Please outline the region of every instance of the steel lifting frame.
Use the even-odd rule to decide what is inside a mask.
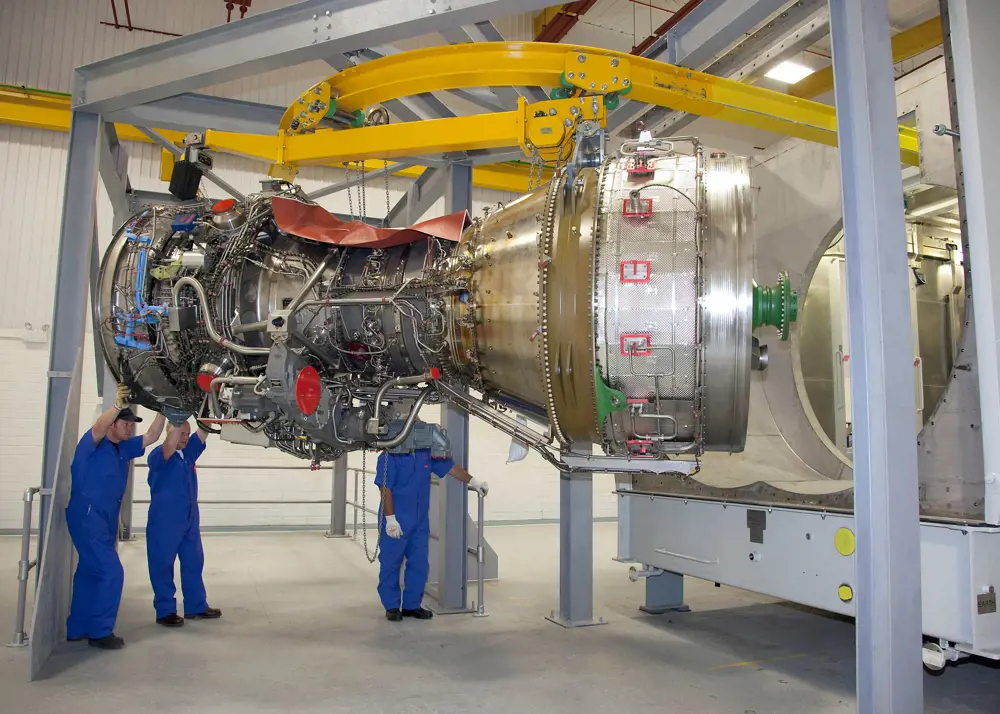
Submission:
[[[230,102],[187,98],[187,108],[173,99],[192,90],[335,53],[478,22],[509,12],[538,10],[547,0],[452,0],[439,4],[426,0],[306,0],[274,11],[78,68],[71,116],[62,97],[51,95],[46,103],[35,93],[21,92],[12,104],[9,87],[0,96],[14,123],[70,132],[52,334],[41,486],[59,493],[42,503],[39,545],[40,582],[36,597],[29,677],[36,678],[58,642],[65,636],[64,623],[69,600],[70,541],[61,511],[68,496],[68,468],[79,434],[79,352],[84,340],[84,313],[89,282],[95,280],[82,265],[94,270],[95,228],[98,168],[104,169],[116,209],[125,205],[117,189],[129,185],[120,154],[102,158],[102,143],[112,139],[149,140],[130,126],[106,127],[105,122],[119,117],[157,129],[193,115],[216,129],[240,118]],[[463,166],[454,180],[467,182],[460,192],[471,196],[472,166]],[[450,592],[455,576],[448,576],[444,599],[465,601],[464,582],[459,592]],[[165,130],[159,134],[172,145],[181,138]],[[177,55],[185,55],[187,62],[176,63]],[[520,191],[523,184],[504,188]]]
[[[72,114],[70,95],[0,85],[0,123],[30,128],[68,133]],[[117,122],[114,127],[119,140],[144,143],[157,143],[141,130],[147,126],[175,146],[181,146],[185,131],[205,129],[203,123],[191,124],[199,119],[187,114],[169,119],[179,110],[177,104],[165,101],[115,113],[125,121],[143,121],[139,125]],[[525,164],[509,163],[509,157],[497,159],[500,163],[479,164],[473,159],[473,183],[475,187],[512,192],[522,192],[527,188],[528,168]],[[200,95],[186,95],[185,104],[198,106],[207,112],[199,120],[205,122],[225,111],[224,116],[229,116],[233,110],[226,100],[206,105],[196,100],[217,98]],[[262,111],[273,118],[269,123],[270,131],[275,131],[285,108],[235,101],[236,106],[252,113]],[[406,178],[418,178],[431,163],[427,159],[428,164],[417,163],[391,172]],[[164,151],[161,172],[167,181],[175,158],[171,152]],[[152,114],[148,107],[167,105],[171,107],[167,117]],[[366,171],[375,171],[383,167],[382,161],[365,161]],[[354,169],[354,162],[328,162],[332,167]],[[242,133],[250,140],[259,134]],[[219,107],[208,112],[208,107]]]

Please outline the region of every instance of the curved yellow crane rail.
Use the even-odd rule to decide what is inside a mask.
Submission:
[[[544,156],[572,139],[573,127],[583,119],[605,123],[607,109],[613,109],[621,97],[830,145],[837,145],[835,109],[831,106],[635,56],[597,48],[577,48],[551,43],[511,42],[452,45],[404,52],[350,68],[312,86],[286,110],[278,136],[249,141],[239,136],[210,131],[209,144],[220,149],[272,160],[276,173],[293,175],[298,165],[422,155],[441,152],[521,146],[529,156],[536,149]],[[534,104],[521,103],[514,111],[356,128],[316,128],[326,115],[344,122],[366,108],[393,99],[427,92],[490,86],[538,86],[559,88],[560,98]],[[918,144],[915,130],[900,125],[901,161],[918,165]]]

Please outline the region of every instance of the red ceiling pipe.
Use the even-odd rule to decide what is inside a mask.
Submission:
[[[542,29],[536,37],[534,41],[543,42],[560,42],[570,30],[578,21],[580,17],[588,11],[596,4],[597,0],[578,0],[564,5],[557,13]]]
[[[641,55],[647,50],[660,38],[668,32],[674,27],[704,0],[690,0],[685,5],[680,8],[648,37],[632,49],[631,54],[636,55]]]
[[[112,10],[114,19],[114,26],[117,30],[120,27],[115,0],[110,0]]]
[[[232,13],[236,6],[239,6],[240,10],[240,19],[244,18],[249,8],[252,4],[252,0],[236,0],[226,1],[224,0],[227,11],[227,23],[232,21]]]
[[[130,11],[129,0],[123,0],[125,9],[128,26],[129,31],[133,31],[134,28],[132,23]]]

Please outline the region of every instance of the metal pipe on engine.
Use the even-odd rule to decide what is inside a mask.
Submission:
[[[289,313],[294,313],[305,298],[308,293],[316,284],[326,270],[330,261],[337,252],[335,249],[330,251],[327,255],[310,276],[300,291],[292,300],[288,307]]]
[[[180,307],[178,300],[180,289],[185,286],[193,287],[202,305],[205,329],[211,339],[221,346],[243,355],[264,355],[270,353],[270,348],[260,347],[251,347],[239,344],[225,338],[216,331],[212,323],[207,296],[201,283],[192,277],[186,276],[178,279],[172,289],[173,305],[175,309]]]
[[[429,372],[421,375],[405,377],[398,377],[387,381],[380,386],[375,396],[375,404],[373,416],[368,425],[368,433],[376,433],[379,426],[381,413],[381,403],[389,389],[396,386],[411,385],[432,381],[435,377]]]
[[[426,387],[421,391],[408,415],[400,433],[391,439],[385,440],[381,440],[373,442],[374,448],[383,449],[388,449],[396,447],[404,441],[409,435],[417,418],[420,409],[432,390],[432,387]]]
[[[246,384],[255,386],[261,383],[265,377],[221,376],[212,379],[209,389],[210,407],[214,416],[217,418],[221,416],[216,389],[217,385],[228,384]]]

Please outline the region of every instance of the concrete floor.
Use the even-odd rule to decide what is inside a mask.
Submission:
[[[384,621],[374,590],[376,569],[365,562],[360,546],[348,540],[327,540],[319,533],[206,534],[206,583],[211,604],[225,610],[221,621],[189,623],[177,631],[154,625],[143,540],[122,545],[127,583],[117,630],[129,644],[123,652],[100,652],[79,644],[67,645],[53,660],[48,680],[28,684],[25,650],[0,649],[0,711],[86,714],[111,711],[216,714],[296,711],[300,713],[533,712],[584,714],[634,708],[659,711],[738,714],[848,712],[854,710],[854,630],[849,622],[737,590],[689,579],[690,613],[653,617],[636,611],[643,591],[626,578],[627,567],[614,562],[615,524],[598,524],[595,546],[598,613],[611,622],[605,626],[566,631],[542,619],[557,599],[558,531],[556,526],[496,527],[487,532],[499,554],[502,580],[487,586],[488,619],[455,616],[394,624]],[[1000,666],[977,661],[950,667],[942,676],[925,675],[926,712],[1000,713]],[[14,569],[18,544],[15,538],[0,538],[0,562],[5,564],[0,606],[3,639],[14,612]]]

